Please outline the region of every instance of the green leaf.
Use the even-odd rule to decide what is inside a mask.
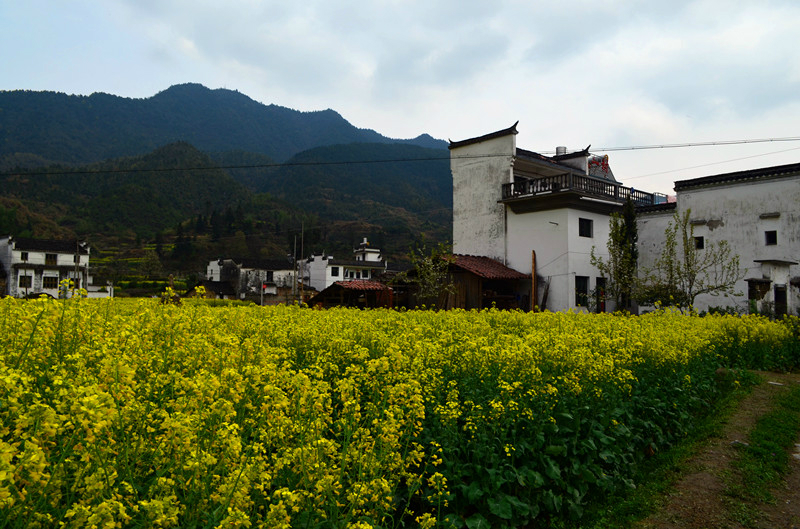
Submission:
[[[467,486],[462,485],[462,490],[464,494],[470,503],[474,503],[480,499],[484,495],[484,491],[478,482],[473,481]]]
[[[491,513],[503,519],[511,519],[513,515],[511,504],[506,497],[502,497],[499,499],[489,499],[487,503],[488,503],[489,509]]]
[[[466,524],[469,529],[490,529],[490,524],[481,514],[477,513],[472,516],[466,519]]]
[[[545,505],[549,511],[554,512],[558,512],[561,510],[562,502],[562,498],[554,493],[550,489],[544,493],[544,501]]]
[[[559,480],[561,477],[561,471],[559,467],[552,459],[545,457],[544,460],[545,474],[552,480]]]
[[[563,445],[550,445],[545,449],[545,453],[549,455],[559,455],[566,451],[566,447]]]
[[[597,479],[593,472],[587,467],[583,467],[581,470],[581,478],[588,483],[592,484],[596,483]]]

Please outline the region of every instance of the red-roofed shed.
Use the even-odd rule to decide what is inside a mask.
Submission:
[[[494,306],[503,309],[530,309],[530,275],[519,272],[508,267],[500,262],[485,256],[463,255],[455,254],[450,265],[450,275],[455,287],[455,293],[448,296],[446,307],[451,308],[478,309],[487,308]]]
[[[337,306],[346,306],[363,308],[392,307],[392,289],[381,282],[366,280],[352,280],[350,281],[338,281],[323,290],[309,300],[309,306],[321,306],[325,308]]]

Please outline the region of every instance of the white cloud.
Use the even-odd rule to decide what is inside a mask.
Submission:
[[[333,108],[354,124],[395,137],[410,137],[425,132],[441,138],[462,139],[500,129],[520,119],[518,145],[532,149],[553,149],[558,143],[572,146],[671,143],[763,136],[796,135],[800,70],[800,49],[796,45],[800,6],[793,1],[735,2],[724,0],[688,0],[661,2],[646,0],[568,0],[550,4],[525,0],[441,0],[308,1],[299,3],[271,0],[110,0],[102,4],[79,0],[66,7],[56,0],[30,0],[24,3],[0,3],[0,45],[20,51],[9,55],[0,76],[0,89],[31,88],[83,93],[102,91],[145,98],[176,83],[193,82],[238,90],[259,101],[304,110]],[[699,150],[658,161],[663,168],[679,160],[694,166],[712,150]],[[631,174],[649,171],[626,165]]]

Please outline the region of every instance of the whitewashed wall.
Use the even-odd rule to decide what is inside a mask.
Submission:
[[[510,183],[513,177],[512,162],[516,149],[515,133],[509,135],[451,149],[451,172],[453,176],[453,231],[454,253],[487,256],[506,264],[505,221],[505,206],[497,202],[502,198],[502,184]]]

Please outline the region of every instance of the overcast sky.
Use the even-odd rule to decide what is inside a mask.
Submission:
[[[795,0],[736,1],[564,0],[555,3],[530,0],[306,0],[302,2],[263,0],[10,0],[0,3],[1,90],[46,90],[85,95],[98,92],[146,99],[176,83],[197,82],[211,88],[235,89],[258,101],[305,111],[334,109],[356,127],[373,129],[389,137],[408,138],[424,133],[455,141],[507,128],[519,119],[517,146],[539,152],[553,151],[558,144],[570,149],[656,145],[800,136],[800,3]],[[609,152],[611,166],[618,180],[641,189],[672,193],[673,181],[745,169],[800,162],[800,141],[740,145]]]

